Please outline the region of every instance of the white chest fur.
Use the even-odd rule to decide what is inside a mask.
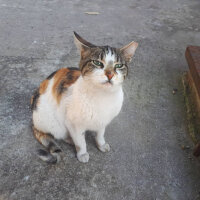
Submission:
[[[107,126],[115,116],[117,116],[121,109],[123,101],[123,94],[122,87],[120,86],[116,88],[111,88],[114,86],[108,86],[109,88],[96,88],[88,83],[83,81],[84,80],[80,77],[76,83],[73,87],[73,91],[70,100],[66,100],[66,124],[70,123],[79,129],[86,130],[91,130],[96,131]]]

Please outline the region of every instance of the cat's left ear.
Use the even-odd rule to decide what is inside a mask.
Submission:
[[[82,37],[75,32],[74,33],[74,41],[77,47],[80,51],[81,56],[84,56],[85,53],[89,51],[92,47],[94,47],[96,46],[91,43],[82,38]]]
[[[126,62],[130,62],[132,58],[135,53],[136,48],[137,49],[138,45],[139,44],[133,41],[132,42],[125,46],[121,48],[120,47],[120,51],[125,58]]]

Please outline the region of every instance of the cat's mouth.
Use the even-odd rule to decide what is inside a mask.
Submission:
[[[109,86],[113,85],[113,82],[110,80],[105,81],[103,84],[105,85],[109,85]]]

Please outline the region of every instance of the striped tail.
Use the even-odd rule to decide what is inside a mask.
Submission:
[[[48,163],[54,164],[59,162],[60,160],[60,155],[61,150],[57,145],[54,140],[54,138],[50,135],[46,133],[44,133],[38,130],[33,126],[33,133],[35,137],[46,149],[39,149],[37,152],[40,159]]]

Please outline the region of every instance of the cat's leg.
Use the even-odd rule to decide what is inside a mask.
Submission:
[[[64,139],[65,142],[71,145],[74,145],[74,143],[70,135],[69,131],[68,131],[66,139]]]
[[[74,143],[77,153],[77,157],[79,161],[85,163],[89,161],[89,155],[87,151],[85,137],[84,131],[80,131],[80,130],[78,131],[74,129],[71,128],[69,131],[70,131],[70,135]]]
[[[65,138],[65,142],[71,145],[74,145],[74,143],[71,137],[71,136],[68,135],[66,139]]]
[[[46,148],[46,150],[42,149],[39,149],[38,151],[38,155],[42,160],[47,162],[50,163],[55,163],[59,162],[60,158],[59,152],[60,154],[61,150],[54,141],[54,138],[50,135],[41,131],[37,130],[33,125],[32,130],[33,128],[33,133],[35,137],[38,141],[40,143]]]
[[[96,143],[99,150],[103,152],[109,152],[110,150],[110,146],[109,144],[105,142],[104,134],[105,132],[105,128],[103,128],[98,131],[97,132],[96,138],[94,139],[96,139]]]

